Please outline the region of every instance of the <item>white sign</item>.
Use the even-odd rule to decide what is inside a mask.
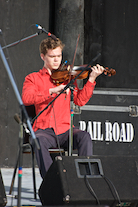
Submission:
[[[112,124],[111,122],[107,121],[104,124],[105,130],[105,134],[102,133],[102,123],[100,122],[93,121],[88,121],[87,125],[85,121],[79,121],[80,127],[81,130],[89,132],[92,140],[100,141],[113,142],[132,142],[134,138],[134,128],[132,124],[133,123],[124,123],[118,124],[120,123],[116,122]]]

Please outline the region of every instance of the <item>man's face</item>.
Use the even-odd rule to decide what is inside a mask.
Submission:
[[[62,49],[59,47],[58,47],[54,49],[49,49],[47,53],[45,54],[47,55],[41,54],[41,57],[44,62],[44,67],[51,70],[51,72],[54,68],[54,70],[58,69],[61,63],[62,57]]]

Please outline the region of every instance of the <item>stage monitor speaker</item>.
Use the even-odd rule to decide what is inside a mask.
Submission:
[[[42,205],[81,205],[97,205],[118,206],[133,207],[138,205],[138,156],[94,156],[88,157],[64,156],[62,157],[58,156],[49,169],[39,189],[39,195]]]
[[[5,188],[3,182],[1,171],[0,169],[0,207],[5,206],[7,202],[6,193],[5,192]]]

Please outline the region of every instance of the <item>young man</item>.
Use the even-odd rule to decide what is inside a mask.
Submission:
[[[57,142],[59,142],[61,148],[65,148],[68,143],[70,124],[70,89],[67,89],[66,92],[61,94],[35,121],[33,125],[34,130],[40,146],[40,150],[37,150],[33,140],[30,139],[32,144],[34,148],[37,161],[41,176],[44,178],[47,171],[52,163],[52,160],[50,155],[48,149],[57,147]],[[51,78],[52,71],[58,69],[61,64],[62,56],[62,51],[64,46],[60,39],[54,40],[50,37],[43,40],[40,45],[40,54],[41,58],[44,62],[43,68],[37,72],[32,73],[26,76],[23,86],[22,94],[22,98],[24,105],[34,105],[36,113],[37,114],[47,106],[49,102],[61,92],[65,88],[65,83],[61,84],[57,87]],[[93,66],[87,82],[81,91],[77,86],[77,82],[74,83],[75,87],[73,94],[74,103],[77,105],[82,106],[86,104],[92,96],[94,88],[96,83],[95,81],[96,77],[100,75],[104,70],[102,66],[98,65]],[[85,156],[91,156],[93,152],[92,151],[92,141],[88,132],[82,131],[75,127],[73,129],[73,144],[75,149],[78,149],[78,155]]]

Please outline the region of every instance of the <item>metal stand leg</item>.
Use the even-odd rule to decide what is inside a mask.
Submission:
[[[12,179],[10,188],[9,193],[10,196],[11,194],[13,189],[15,178],[18,165],[19,161],[19,152],[18,150],[18,155],[16,163],[14,170]]]
[[[36,185],[35,172],[34,159],[34,152],[32,146],[31,146],[32,160],[32,166],[33,176],[33,180],[34,194],[34,199],[37,199],[36,189]]]
[[[36,186],[35,170],[34,159],[34,152],[32,146],[31,147],[32,161],[32,169],[33,181],[34,195],[34,199],[37,199]],[[9,193],[10,196],[12,193],[15,180],[15,178],[19,162],[19,152],[18,150],[18,155],[14,170],[12,179],[10,188]]]
[[[21,205],[21,188],[22,174],[22,160],[23,154],[22,156],[23,142],[23,126],[24,125],[20,124],[20,128],[19,141],[19,160],[18,175],[18,199],[17,206],[20,207]]]
[[[72,85],[70,88],[71,92],[71,96],[70,109],[71,111],[70,124],[69,139],[69,154],[68,152],[69,156],[72,156],[73,146],[73,112],[74,114],[73,109],[73,91],[74,89]]]

